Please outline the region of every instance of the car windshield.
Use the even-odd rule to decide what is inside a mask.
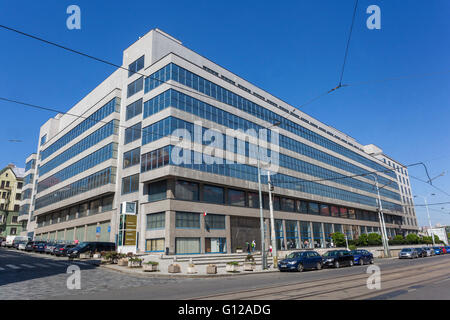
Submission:
[[[329,251],[324,254],[323,255],[324,257],[333,256],[337,256],[339,251]]]
[[[402,249],[402,252],[409,252],[412,250],[409,248],[404,248],[406,249]]]
[[[304,254],[301,252],[293,252],[286,256],[287,260],[288,259],[298,258],[302,256]]]

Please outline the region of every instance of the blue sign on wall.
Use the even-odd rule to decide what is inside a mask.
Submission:
[[[111,226],[108,226],[108,233],[112,232],[111,231]]]
[[[98,235],[101,231],[101,227],[99,226],[97,227],[96,228],[96,233],[98,233]]]

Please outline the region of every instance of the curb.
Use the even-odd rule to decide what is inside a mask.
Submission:
[[[148,272],[137,272],[129,271],[124,266],[123,270],[118,268],[109,267],[108,265],[100,265],[101,268],[103,268],[123,273],[131,275],[134,275],[142,277],[148,277],[171,278],[214,278],[227,277],[242,276],[254,274],[262,274],[280,272],[277,270],[243,272],[228,274],[209,274],[211,275],[201,274],[197,275],[193,274],[186,274],[176,273],[176,274]]]

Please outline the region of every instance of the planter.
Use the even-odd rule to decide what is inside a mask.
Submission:
[[[207,274],[217,274],[217,266],[213,265],[215,266],[207,266],[206,271]]]
[[[193,267],[188,267],[187,269],[187,273],[189,274],[193,274],[197,273],[195,266]]]
[[[256,264],[251,262],[244,262],[244,267],[243,265],[244,271],[254,271],[255,269]]]
[[[143,267],[143,271],[148,272],[153,272],[158,271],[158,265],[148,264],[144,264],[142,265]]]
[[[94,254],[93,257],[94,259],[98,259],[102,258],[101,255],[102,254]]]
[[[118,265],[121,266],[128,266],[128,259],[126,258],[122,258],[118,260]]]
[[[81,259],[89,259],[90,257],[90,253],[81,253],[79,257]]]
[[[238,265],[233,265],[227,264],[226,267],[226,271],[229,272],[238,272]]]
[[[142,265],[142,261],[128,261],[128,267],[133,268],[140,268]]]
[[[171,264],[170,266],[169,264],[168,271],[170,273],[180,273],[181,271],[181,266],[177,264]]]
[[[236,253],[243,253],[243,249],[236,249]]]

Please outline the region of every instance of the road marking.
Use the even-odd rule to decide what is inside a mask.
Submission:
[[[21,268],[15,265],[9,264],[5,266],[13,269],[21,269]]]
[[[408,292],[409,293],[417,290],[418,289],[409,289]]]
[[[21,264],[21,266],[23,266],[27,268],[34,268],[36,267],[26,264]]]
[[[41,267],[47,268],[51,266],[45,264],[39,263],[34,263],[34,265]]]

